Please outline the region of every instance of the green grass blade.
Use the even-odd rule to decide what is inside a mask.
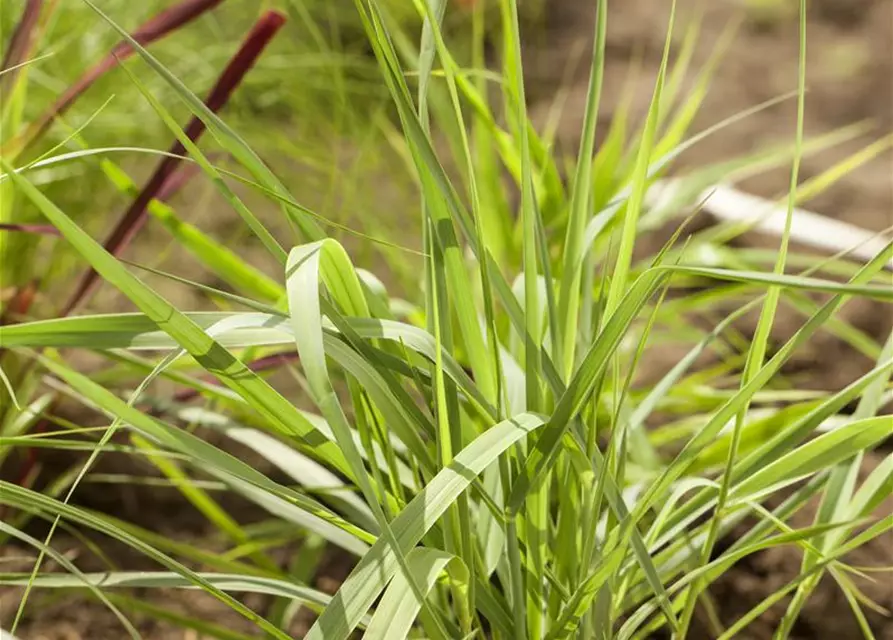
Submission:
[[[312,438],[316,431],[300,414],[297,409],[243,363],[163,298],[128,271],[122,264],[109,254],[27,180],[13,172],[1,158],[0,164],[19,190],[47,217],[87,260],[104,279],[117,287],[129,297],[134,304],[174,339],[207,370],[215,375],[227,386],[238,393],[276,428],[286,434]],[[350,473],[346,461],[334,442],[323,439],[307,443],[318,455],[342,471]]]
[[[471,481],[509,448],[530,433],[543,425],[543,419],[530,414],[522,414],[492,426],[458,454],[450,465],[441,471],[407,506],[391,523],[403,554],[408,553],[469,485]],[[335,595],[333,602],[314,624],[307,636],[308,640],[347,638],[398,570],[397,558],[387,542],[380,540],[363,558]]]
[[[617,256],[605,305],[605,314],[608,318],[614,313],[627,287],[627,282],[637,230],[638,221],[644,201],[650,165],[660,118],[661,99],[669,58],[676,6],[675,0],[673,0],[661,65],[656,79],[654,92],[648,113],[642,140],[637,153],[636,163],[633,173],[630,195],[625,211]]]
[[[188,459],[200,462],[206,471],[245,493],[258,494],[255,488],[266,494],[266,505],[277,505],[281,512],[298,510],[303,514],[296,518],[302,526],[309,527],[344,549],[361,555],[367,548],[362,539],[369,541],[372,537],[334,515],[327,509],[302,495],[276,484],[243,462],[209,444],[192,434],[175,428],[147,415],[120,399],[111,392],[84,376],[44,357],[42,364],[90,402],[134,428],[142,435],[172,450],[185,455]]]
[[[833,466],[837,463],[851,458],[860,452],[871,448],[888,437],[890,433],[890,417],[880,416],[856,421],[817,438],[785,455],[752,474],[732,489],[728,497],[733,500],[743,500],[752,495],[771,487],[792,481]]]
[[[591,393],[597,378],[605,369],[611,356],[619,345],[631,322],[665,280],[659,271],[651,271],[644,274],[635,282],[582,361],[580,367],[556,405],[547,425],[527,459],[524,471],[515,482],[507,505],[508,509],[515,511],[522,505],[528,491],[535,486],[551,466],[572,420],[577,416]]]
[[[397,575],[391,582],[378,605],[364,636],[369,640],[384,640],[408,637],[413,623],[421,608],[420,603],[416,600],[408,583],[402,575]],[[436,549],[419,547],[412,550],[407,556],[407,565],[426,596],[434,588],[444,571],[448,571],[452,582],[464,585],[467,591],[470,578],[468,570],[455,556]]]
[[[5,503],[21,508],[36,509],[51,515],[81,523],[122,542],[156,561],[208,593],[263,629],[267,633],[280,640],[289,640],[289,636],[197,573],[120,528],[109,524],[101,517],[37,492],[0,480],[0,495]],[[72,585],[83,586],[76,576],[62,574],[51,576],[57,579],[74,579]],[[31,578],[27,577],[19,577],[19,584],[23,584]],[[39,584],[42,577],[38,576],[32,584]]]
[[[138,640],[140,635],[133,625],[96,585],[91,582],[89,575],[83,573],[63,554],[33,537],[0,520],[0,531],[13,538],[39,551],[50,558],[64,569],[74,584],[79,587],[85,587],[105,606],[113,613],[131,638]],[[35,583],[41,578],[28,574],[17,584],[31,588],[41,585]],[[0,585],[4,582],[3,574],[0,574]]]
[[[331,601],[331,596],[317,590],[285,580],[239,574],[203,572],[194,574],[207,584],[212,585],[224,592],[236,592],[257,593],[295,599],[322,608]],[[155,589],[167,588],[176,589],[193,589],[201,587],[177,572],[147,571],[119,572],[81,574],[88,585],[109,589],[122,588]],[[78,580],[77,576],[62,574],[45,574],[38,577],[35,582],[36,586],[43,588],[62,589],[83,587],[86,582]],[[0,577],[0,583],[10,585],[21,584],[21,578]]]
[[[884,302],[893,302],[893,286],[840,283],[823,279],[801,276],[704,267],[668,266],[661,268],[681,274],[697,276],[726,281],[754,284],[763,284],[778,288],[790,288],[803,291],[860,296]],[[888,244],[879,256],[887,256],[888,261],[893,257],[892,244]]]
[[[578,334],[577,327],[581,296],[580,292],[584,233],[587,220],[592,203],[592,174],[596,127],[604,72],[607,23],[607,0],[599,0],[597,4],[595,28],[595,36],[581,143],[573,180],[569,216],[564,247],[564,264],[562,269],[558,313],[565,323],[562,331],[563,341],[563,352],[562,359],[565,365],[565,378],[573,370],[576,343]]]

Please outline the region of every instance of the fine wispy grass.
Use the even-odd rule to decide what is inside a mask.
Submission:
[[[204,100],[146,46],[221,3],[185,0],[130,31],[86,0],[93,27],[119,44],[47,111],[37,108],[35,47],[56,9],[54,2],[26,2],[4,57],[4,82],[0,231],[4,256],[0,462],[20,472],[0,480],[1,540],[31,548],[37,559],[26,574],[0,570],[0,585],[22,594],[8,629],[13,637],[50,591],[98,601],[118,616],[122,636],[140,637],[136,617],[148,616],[214,638],[292,637],[302,611],[314,614],[307,638],[488,638],[644,638],[660,629],[681,640],[699,629],[713,637],[734,638],[771,607],[786,607],[777,637],[788,637],[821,579],[835,580],[865,636],[873,637],[866,611],[879,608],[859,590],[860,570],[847,564],[847,554],[893,528],[893,517],[874,518],[893,485],[893,457],[862,478],[862,458],[889,438],[893,338],[880,345],[837,315],[852,297],[892,303],[890,240],[854,231],[858,247],[812,237],[799,206],[890,145],[889,137],[802,183],[800,159],[852,137],[859,128],[804,139],[806,3],[801,1],[797,90],[697,133],[690,131],[721,53],[693,70],[698,23],[687,24],[679,45],[675,2],[647,116],[637,128],[623,111],[609,123],[599,122],[609,13],[607,0],[593,2],[593,43],[585,114],[577,159],[561,158],[527,115],[518,2],[464,3],[461,10],[440,0],[399,4],[356,0],[344,29],[363,36],[379,81],[369,95],[389,100],[374,126],[399,159],[389,170],[412,179],[416,198],[397,213],[398,233],[376,223],[361,206],[346,223],[304,205],[305,195],[268,166],[237,125],[218,114],[289,18],[319,25],[301,2],[256,15],[216,69]],[[113,481],[174,489],[217,530],[217,548],[184,542],[77,504],[76,494],[108,452],[153,466],[154,477],[122,476]],[[169,142],[130,148],[158,165],[141,187],[117,163],[122,145],[91,146],[89,123],[70,129],[60,145],[45,136],[74,100],[111,68],[165,128]],[[667,179],[677,157],[706,137],[783,99],[799,103],[789,142]],[[802,572],[734,621],[711,596],[711,585],[749,555],[784,546],[802,557]],[[869,371],[837,392],[800,391],[787,384],[784,365],[819,332],[829,332],[876,362]],[[263,261],[201,229],[165,202],[189,180],[204,180],[232,210]],[[153,562],[154,570],[87,572],[53,545],[60,531],[87,531],[123,543]],[[129,198],[124,213],[95,226],[42,179],[73,166],[89,184]],[[158,224],[203,270],[169,273],[122,258],[144,224]],[[247,619],[255,634],[149,603],[146,592],[199,589]],[[754,205],[732,183],[770,168],[791,172],[786,201]],[[353,569],[332,596],[311,586],[326,548],[350,558]],[[77,316],[100,280],[120,291],[134,312]],[[772,217],[781,226],[773,255],[736,248],[729,241]],[[398,298],[344,246],[374,251],[406,279]],[[686,223],[721,188],[720,224],[695,232]],[[644,375],[650,355],[669,345],[686,347],[675,365],[656,377]],[[70,471],[48,476],[38,461],[46,448],[80,455]],[[792,310],[804,321],[789,339],[774,345],[771,330],[779,313]],[[268,515],[262,522],[244,522],[224,505],[229,493]],[[205,298],[215,311],[180,308],[166,297],[180,287]],[[339,109],[315,111],[321,129],[342,117],[362,121],[342,92]],[[676,231],[660,251],[643,252],[642,237],[669,223]],[[50,268],[44,261],[45,249],[75,251],[77,269]],[[40,318],[30,305],[50,284],[66,294]],[[821,506],[809,527],[791,524],[817,495]],[[499,68],[484,70],[484,45],[497,37]],[[822,259],[793,251],[793,241],[836,251]],[[466,23],[461,47],[446,27],[458,9]],[[333,75],[333,90],[346,92],[359,81],[347,72]],[[339,55],[328,33],[316,31],[319,54]],[[283,66],[267,80],[302,90]],[[753,335],[742,335],[740,318],[759,315]],[[251,608],[246,593],[270,596],[264,609]],[[295,383],[287,393],[269,374],[288,374]],[[61,400],[77,408],[67,420],[55,409]]]

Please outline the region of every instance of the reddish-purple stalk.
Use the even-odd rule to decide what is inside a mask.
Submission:
[[[34,33],[37,26],[43,5],[43,0],[28,0],[26,4],[21,17],[13,33],[8,46],[5,52],[0,70],[6,71],[25,62],[30,54],[34,43]],[[4,74],[0,81],[0,92],[4,92],[14,85],[19,70],[17,69]]]
[[[18,232],[42,235],[61,236],[60,232],[53,225],[33,224],[7,223],[0,223],[0,231],[11,232]]]
[[[285,15],[275,11],[267,11],[256,23],[244,40],[240,48],[229,62],[205,101],[206,106],[215,113],[223,107],[246,74],[254,65],[258,57],[285,22]],[[150,202],[157,197],[182,161],[180,157],[186,152],[185,148],[178,140],[171,147],[167,156],[163,158],[148,181],[129,207],[105,242],[103,247],[110,253],[117,256],[127,247],[144,224]],[[83,277],[62,311],[62,315],[68,315],[94,292],[99,283],[98,273],[91,268]],[[189,140],[196,142],[206,129],[205,123],[198,117],[193,117],[184,131]]]
[[[190,181],[201,172],[201,167],[195,163],[189,163],[180,167],[169,176],[156,195],[156,199],[163,202],[168,201]],[[209,160],[212,158],[209,153]]]

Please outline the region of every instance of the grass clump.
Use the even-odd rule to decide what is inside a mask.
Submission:
[[[889,418],[878,413],[889,398],[893,340],[881,346],[835,316],[850,297],[893,302],[887,274],[893,243],[861,262],[841,254],[792,273],[795,206],[865,159],[865,151],[801,186],[799,159],[846,136],[803,140],[805,9],[801,2],[799,112],[789,145],[676,177],[675,190],[657,206],[653,196],[679,154],[747,113],[697,135],[689,133],[717,60],[697,72],[691,92],[682,92],[698,30],[690,27],[673,61],[674,7],[647,117],[638,131],[621,114],[595,149],[608,28],[607,0],[595,2],[594,45],[579,155],[565,164],[527,116],[518,5],[504,0],[493,14],[478,3],[472,8],[470,54],[455,47],[442,25],[451,8],[438,0],[414,3],[421,32],[374,0],[355,0],[356,14],[390,96],[393,120],[380,125],[411,170],[417,189],[418,252],[361,220],[358,242],[372,243],[399,272],[417,274],[418,292],[398,299],[331,235],[332,221],[307,206],[217,111],[234,84],[230,73],[204,102],[139,41],[89,1],[90,8],[111,26],[134,61],[122,70],[176,140],[109,240],[100,244],[34,180],[38,169],[72,159],[53,150],[35,164],[20,161],[24,143],[3,148],[1,187],[41,214],[40,227],[6,222],[8,232],[36,231],[62,237],[91,268],[58,316],[36,321],[18,306],[0,330],[6,393],[11,402],[0,428],[0,455],[38,446],[85,451],[86,460],[54,486],[37,488],[31,479],[0,482],[4,535],[32,547],[40,557],[27,574],[0,573],[0,584],[25,588],[11,632],[44,590],[83,589],[114,611],[129,635],[140,637],[127,613],[152,616],[215,638],[247,637],[212,620],[144,604],[131,589],[200,589],[241,615],[258,634],[289,639],[301,609],[317,614],[306,638],[347,638],[361,628],[367,638],[640,638],[662,629],[679,639],[702,627],[715,637],[730,638],[791,592],[779,634],[786,638],[822,575],[836,579],[865,634],[871,633],[847,553],[889,530],[893,521],[871,519],[893,480],[889,459],[857,483],[862,458],[890,436]],[[107,451],[145,460],[218,530],[226,554],[172,540],[130,523],[77,506],[71,498]],[[773,270],[728,243],[760,218],[688,233],[687,220],[711,185],[791,163],[784,227]],[[185,169],[208,179],[278,270],[266,272],[160,203],[167,179]],[[782,545],[803,554],[803,572],[736,621],[722,619],[709,586],[749,555]],[[818,394],[785,387],[784,364],[819,331],[831,331],[873,356],[876,366],[843,390]],[[212,288],[190,274],[166,274],[119,258],[149,212],[223,284]],[[130,546],[156,563],[157,570],[85,572],[51,546],[58,527],[87,529]],[[355,557],[356,565],[332,597],[309,585],[326,545]],[[117,288],[135,307],[134,313],[73,316],[98,277]],[[228,69],[243,75],[283,21],[282,13],[263,13]],[[147,273],[207,295],[215,311],[182,310],[144,279]],[[58,420],[47,408],[59,396],[80,404],[106,420],[97,430]],[[686,354],[654,381],[641,381],[642,365],[661,343],[684,344]],[[807,320],[788,340],[773,346],[769,332],[783,304],[797,308]],[[246,189],[264,195],[281,214],[290,235],[275,232],[245,197]],[[184,129],[145,78],[146,66],[192,115]],[[677,227],[667,244],[642,258],[642,234],[669,221]],[[223,506],[230,493],[267,514],[262,523],[243,523]],[[75,160],[99,157],[104,176],[123,189],[122,174],[103,151],[85,144]],[[501,69],[484,73],[484,42],[495,30],[501,35]],[[292,373],[310,410],[271,381],[270,371]],[[791,521],[816,494],[823,505],[811,526],[795,528]],[[227,169],[195,141],[203,130],[236,167]],[[98,355],[103,365],[89,376],[71,355],[81,349]],[[741,336],[736,320],[760,310],[754,336]],[[246,606],[245,593],[271,596],[264,612]],[[43,541],[28,532],[32,517],[51,523]],[[48,433],[28,432],[40,417],[56,423]],[[706,330],[687,319],[723,316]],[[272,551],[285,547],[292,557],[284,565]],[[45,571],[49,559],[64,571]]]

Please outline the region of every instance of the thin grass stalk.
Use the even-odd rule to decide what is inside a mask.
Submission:
[[[635,155],[635,163],[631,180],[631,190],[626,206],[626,211],[622,221],[622,226],[616,260],[605,305],[605,314],[609,317],[614,313],[627,286],[637,232],[638,221],[644,204],[644,198],[649,177],[649,170],[656,140],[657,129],[660,121],[660,113],[661,99],[666,76],[672,40],[672,34],[675,21],[676,0],[672,1],[661,65],[643,131],[641,143]]]
[[[538,211],[533,182],[533,166],[524,85],[517,0],[502,0],[501,5],[504,43],[506,108],[514,122],[521,158],[521,202],[522,256],[525,326],[524,362],[526,407],[528,411],[539,411],[542,405],[540,344],[541,328],[539,281]],[[526,597],[526,619],[522,628],[516,628],[516,634],[535,640],[542,638],[544,630],[544,570],[548,529],[548,479],[544,479],[528,496],[524,531],[527,548]],[[516,627],[525,616],[516,616]],[[553,344],[561,339],[557,336],[552,336]],[[552,283],[546,282],[545,287],[551,287]]]
[[[621,226],[620,240],[603,311],[603,322],[612,318],[616,312],[621,311],[621,299],[626,288],[637,233],[638,221],[642,210],[649,177],[649,171],[658,129],[662,117],[661,110],[675,20],[676,0],[672,3],[662,58],[642,135],[641,143],[635,156],[635,163],[632,172],[630,192]],[[608,456],[602,460],[599,481],[595,483],[595,492],[592,516],[599,519],[602,505],[602,493],[609,478],[614,486],[623,486],[622,478],[617,476],[618,469],[607,469],[608,465],[614,466],[612,453],[625,450],[626,444],[617,440],[626,436],[624,431],[614,422]],[[594,613],[587,616],[587,624],[595,624],[596,632],[603,635],[611,632],[610,621],[614,607],[616,572],[612,570],[604,579],[596,597]],[[616,353],[611,356],[615,394],[619,389],[619,357]],[[676,622],[669,610],[667,620],[675,630]],[[609,525],[615,522],[611,514],[607,514]],[[597,446],[592,451],[598,457],[600,453]],[[615,524],[621,524],[619,517]],[[591,438],[596,434],[587,434]],[[615,403],[620,404],[616,397]]]
[[[570,203],[570,211],[564,246],[564,260],[559,297],[559,318],[563,318],[563,346],[564,378],[568,378],[574,367],[576,345],[578,338],[578,317],[581,299],[589,300],[589,296],[581,290],[582,270],[585,265],[582,259],[585,226],[590,214],[592,202],[591,193],[593,182],[591,178],[596,130],[604,73],[607,26],[607,10],[608,0],[598,0],[594,26],[595,36],[581,143],[578,156]]]
[[[442,451],[441,465],[445,468],[451,461],[455,451],[461,450],[464,446],[456,385],[443,375],[441,350],[438,346],[434,373],[439,439],[449,438],[449,451]],[[468,496],[462,495],[450,511],[446,526],[456,553],[470,569],[477,565],[471,523],[472,519]],[[440,269],[444,265],[440,246],[432,245],[432,249],[437,252],[435,257],[432,301],[437,305],[433,308],[437,339],[449,352],[452,348],[451,312],[449,306],[441,306],[449,301],[446,274]],[[422,54],[431,56],[424,69],[430,75],[431,66],[436,52],[445,50],[441,39],[441,27],[447,3],[442,0],[425,0],[419,8],[425,16],[421,50]],[[447,80],[465,154],[468,157],[468,148],[463,119],[457,98],[455,85],[451,72],[447,72]],[[459,602],[475,602],[475,586],[473,581],[467,594],[463,594],[456,584],[451,582],[453,597]],[[471,633],[471,619],[462,616],[460,622],[464,635]],[[423,103],[428,97],[428,90],[423,91],[419,86],[420,116]],[[469,178],[474,185],[473,173],[469,165]],[[476,193],[472,191],[473,206],[477,203]],[[467,611],[467,607],[459,606],[460,613]],[[443,60],[443,67],[449,67],[448,60]],[[434,224],[433,219],[428,215],[428,224]],[[447,424],[440,424],[445,417]],[[427,124],[427,109],[424,115]]]
[[[592,472],[586,479],[580,482],[579,501],[581,505],[580,516],[582,524],[581,530],[589,533],[582,536],[580,547],[580,557],[576,565],[576,571],[572,583],[575,589],[580,587],[586,579],[595,563],[602,561],[602,552],[596,532],[601,515],[600,502],[603,496],[603,488],[598,482],[599,476]],[[602,260],[597,278],[598,285],[593,284],[596,280],[595,252],[590,251],[586,258],[590,270],[586,279],[590,281],[589,290],[595,290],[594,298],[584,309],[583,319],[585,323],[587,308],[589,317],[587,324],[591,327],[592,339],[600,330],[599,324],[604,321],[603,306],[607,290],[608,279],[606,275],[608,260]],[[599,426],[598,412],[599,400],[603,396],[604,373],[596,383],[588,413],[584,421],[586,437],[585,448],[586,456],[594,466],[599,457],[599,445],[597,441]],[[584,634],[595,635],[597,622],[595,611],[592,607],[584,614],[581,626]],[[617,121],[612,122],[612,132]]]
[[[0,231],[5,232],[15,232],[57,237],[62,236],[57,229],[51,225],[20,223],[0,223]]]
[[[567,381],[575,367],[576,349],[580,334],[579,316],[582,304],[587,314],[591,308],[592,278],[583,272],[592,266],[589,259],[583,259],[583,241],[585,226],[592,207],[592,169],[596,130],[604,71],[607,24],[607,0],[598,0],[593,27],[595,33],[582,135],[572,188],[564,249],[564,263],[561,275],[557,321],[563,323],[562,331],[553,334],[563,336],[563,344],[556,344],[555,355],[562,355],[556,365],[563,368],[562,374]],[[557,559],[568,587],[583,565],[575,552],[578,545],[574,536],[577,528],[588,519],[580,510],[588,493],[575,481],[571,482],[571,465],[566,462],[561,486],[566,488],[568,499],[559,501],[558,510],[559,531],[565,530],[564,552],[558,552]],[[555,620],[560,610],[560,604],[556,604],[549,617]]]
[[[814,520],[817,526],[845,521],[853,517],[853,513],[848,513],[864,458],[863,452],[859,452],[856,457],[832,469],[830,473],[829,480]],[[798,586],[779,625],[779,632],[789,634],[807,600],[824,576],[824,570],[812,575]],[[816,539],[817,551],[805,553],[801,564],[801,574],[810,573],[814,565],[823,560],[823,553],[830,553],[845,540],[846,529]],[[853,420],[868,418],[877,414],[880,402],[879,398],[890,376],[888,375],[875,381],[861,398],[852,416]],[[890,335],[878,359],[878,363],[889,360],[893,352],[893,334]],[[853,612],[858,618],[863,614],[853,602]],[[841,584],[842,588],[849,601],[849,586]]]
[[[425,260],[425,283],[426,323],[435,340],[436,358],[430,369],[433,385],[434,401],[433,405],[437,431],[436,444],[439,468],[446,468],[452,460],[455,450],[461,450],[461,442],[454,442],[451,418],[456,414],[453,399],[454,393],[448,392],[442,365],[442,353],[444,349],[452,350],[453,346],[450,328],[451,318],[443,248],[435,239],[434,227],[436,223],[430,207],[439,205],[429,202],[428,194],[422,191],[420,206],[425,233],[423,239],[429,258]],[[423,133],[430,137],[429,90],[431,75],[436,53],[434,34],[443,19],[446,3],[436,0],[423,0],[425,4],[423,27],[419,49],[418,117]],[[467,556],[463,553],[459,506],[452,505],[445,516],[444,531],[444,546],[447,551],[459,556]]]
[[[802,153],[805,110],[806,76],[806,39],[807,33],[806,0],[800,0],[799,41],[798,97],[794,155],[791,169],[786,218],[778,255],[773,271],[777,275],[784,274],[796,199]],[[708,563],[719,535],[731,485],[732,473],[736,462],[743,429],[750,403],[746,401],[735,418],[731,442],[714,513],[701,553],[700,560],[702,564]],[[747,386],[763,367],[768,346],[768,342],[780,298],[781,288],[769,286],[766,295],[742,375],[741,387]],[[684,595],[684,604],[680,621],[680,633],[674,637],[681,640],[686,637],[702,587],[701,582],[695,582]]]
[[[473,112],[475,116],[471,121],[471,137],[473,141],[475,174],[481,177],[479,191],[482,234],[486,241],[477,241],[481,251],[490,250],[497,265],[505,266],[508,259],[510,233],[508,228],[510,219],[504,193],[499,180],[500,167],[497,158],[498,153],[493,147],[493,131],[495,127],[489,107],[487,79],[481,74],[474,79],[473,87],[479,99],[478,109]],[[485,56],[487,15],[484,2],[474,2],[472,9],[472,43],[471,64],[474,69],[487,69]],[[456,80],[462,90],[464,78],[460,75]],[[489,262],[479,257],[481,264]]]
[[[475,236],[479,247],[485,247],[480,195],[465,122],[459,97],[454,64],[448,53],[439,28],[432,29],[434,40],[443,65],[450,98],[458,124],[461,152],[466,164]],[[492,360],[496,381],[495,397],[487,398],[493,403],[501,405],[502,371],[489,271],[490,267],[487,260],[479,262],[485,321],[487,332],[487,342],[492,351]],[[468,566],[475,566],[474,550],[472,544],[468,505],[463,496],[463,501],[460,505],[459,518],[463,524],[460,528],[465,535],[462,546],[465,561]],[[433,24],[434,17],[429,5],[421,5],[421,9],[427,13],[427,24]],[[474,583],[472,583],[469,595],[470,600],[474,602]],[[501,412],[497,408],[497,419]]]

